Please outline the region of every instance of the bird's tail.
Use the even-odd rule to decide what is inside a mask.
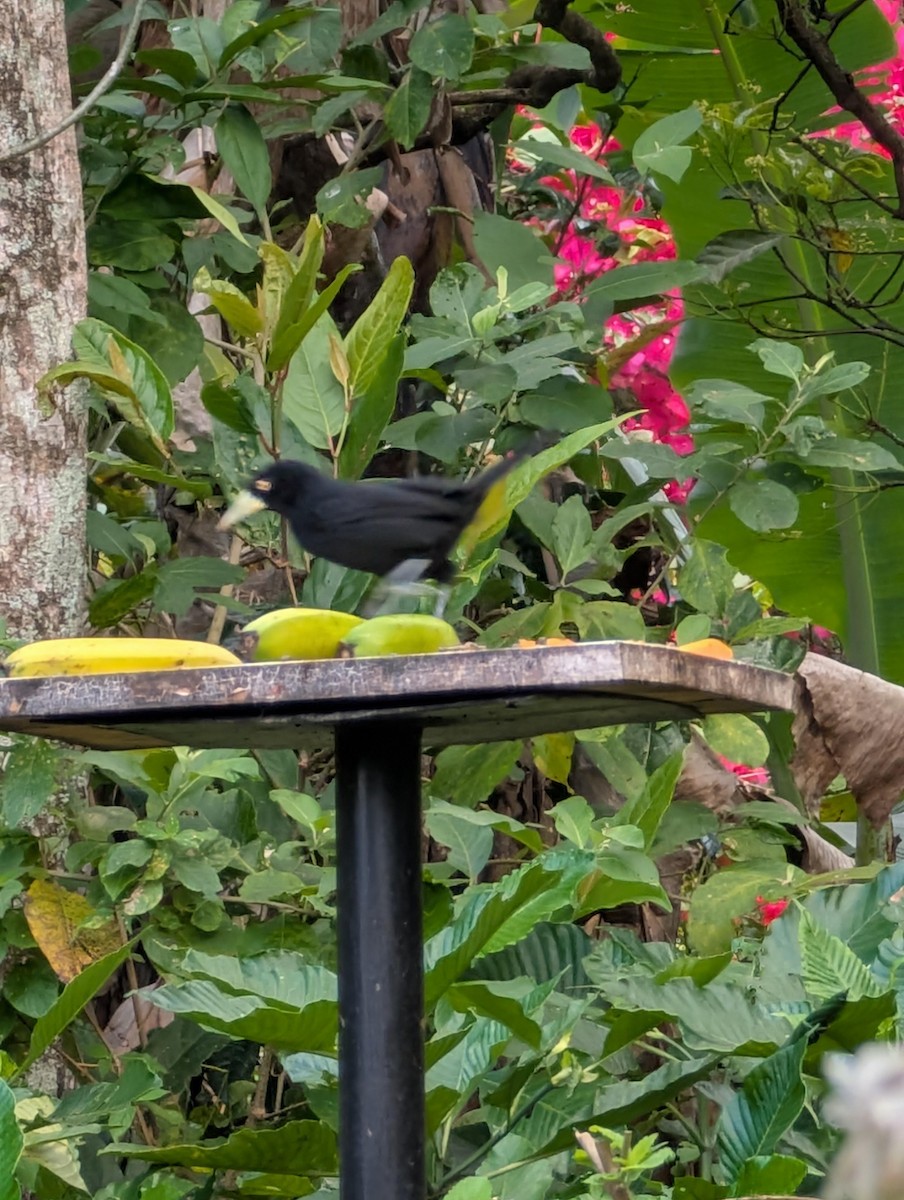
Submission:
[[[507,452],[501,459],[472,478],[468,486],[481,496],[486,495],[493,486],[524,460],[554,444],[558,439],[557,435],[547,432],[538,432],[530,437],[522,446]]]

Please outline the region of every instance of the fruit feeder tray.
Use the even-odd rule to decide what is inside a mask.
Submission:
[[[335,748],[337,779],[337,925],[339,953],[340,1183],[342,1200],[423,1200],[425,1189],[421,855],[421,747],[505,740],[617,724],[686,720],[714,713],[792,709],[795,678],[773,671],[629,641],[518,649],[461,651],[415,656],[263,664],[121,674],[0,680],[0,730],[47,737],[99,749],[128,749],[180,745],[202,748]]]

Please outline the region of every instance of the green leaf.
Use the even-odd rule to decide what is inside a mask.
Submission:
[[[532,987],[527,992],[522,982],[513,983],[497,982],[493,985],[483,981],[470,980],[454,984],[445,994],[446,1001],[457,1011],[472,1012],[502,1024],[527,1045],[538,1050],[543,1042],[543,1028],[531,1014],[536,1014],[553,989],[551,985],[544,987]]]
[[[16,1119],[16,1099],[5,1080],[0,1079],[0,1200],[19,1200],[20,1193],[19,1186],[14,1177],[24,1141],[19,1123]]]
[[[500,267],[506,267],[509,289],[512,293],[524,286],[539,283],[552,285],[554,261],[549,249],[540,237],[528,226],[500,215],[479,210],[474,215],[474,238],[478,255],[493,277]],[[428,361],[432,362],[444,356],[440,355]],[[514,365],[510,355],[509,362]]]
[[[345,398],[342,386],[333,373],[330,364],[330,335],[338,339],[338,332],[330,314],[324,313],[309,331],[290,361],[283,389],[283,414],[295,427],[308,444],[318,449],[329,449],[342,428],[345,418]]]
[[[696,537],[690,557],[678,573],[678,585],[685,600],[694,608],[711,617],[721,617],[734,593],[734,568],[729,565],[725,548]]]
[[[217,66],[223,49],[221,28],[217,22],[207,16],[175,21],[169,31],[174,48],[192,57],[198,69],[205,78],[211,78],[215,75]]]
[[[748,1159],[741,1168],[733,1190],[735,1196],[796,1195],[798,1189],[808,1174],[807,1164],[801,1158],[792,1158],[786,1154],[771,1154],[767,1157],[760,1155]]]
[[[704,278],[706,274],[705,268],[696,262],[678,261],[643,262],[606,272],[586,289],[587,299],[602,300],[621,303],[632,300],[641,301],[666,293]]]
[[[268,149],[259,125],[243,105],[232,104],[222,112],[215,125],[217,148],[226,166],[234,177],[237,187],[252,204],[258,217],[264,221],[266,217],[266,207],[272,186],[272,176]]]
[[[184,51],[166,48],[138,50],[133,57],[136,62],[150,66],[174,79],[185,87],[191,86],[197,78],[197,68],[194,58]]]
[[[216,870],[210,865],[202,860],[189,858],[175,858],[171,865],[171,869],[174,876],[185,888],[211,899],[217,895],[221,887],[219,876]]]
[[[701,987],[692,977],[663,978],[661,966],[629,967],[622,961],[625,952],[597,946],[584,961],[586,973],[617,1012],[650,1014],[655,1017],[654,1025],[667,1018],[678,1022],[682,1030],[682,1039],[689,1048],[707,1053],[728,1054],[743,1050],[744,1054],[764,1054],[783,1044],[789,1033],[787,1016],[772,1015],[756,1004],[747,992],[746,981],[725,982],[722,974]]]
[[[652,172],[664,175],[675,182],[680,181],[691,162],[692,152],[690,148],[680,145],[699,129],[702,122],[702,112],[695,104],[683,110],[665,116],[647,128],[635,141],[632,153],[634,165],[641,174]]]
[[[213,418],[239,433],[257,436],[257,427],[252,416],[251,410],[246,398],[237,387],[225,387],[218,382],[213,381],[203,385],[200,394],[202,404]]]
[[[837,437],[828,437],[817,440],[803,457],[804,463],[833,468],[846,468],[856,472],[868,472],[890,470],[900,470],[902,465],[893,453],[882,446],[861,439]]]
[[[164,374],[171,386],[183,381],[198,366],[205,349],[205,338],[197,318],[189,312],[181,298],[159,290],[151,293],[151,306],[146,313],[127,315],[124,320],[120,315],[111,316],[110,323],[122,328],[127,336],[146,351]]]
[[[410,62],[431,76],[453,80],[459,79],[467,70],[471,63],[474,49],[474,33],[467,19],[455,13],[448,13],[435,20],[428,21],[416,32],[409,45],[408,55]]]
[[[740,714],[714,714],[704,718],[701,725],[704,736],[711,748],[732,762],[752,766],[763,766],[770,755],[770,745],[767,736],[750,717]]]
[[[805,1038],[799,1038],[783,1047],[756,1067],[746,1077],[741,1088],[722,1110],[718,1133],[718,1143],[722,1168],[728,1182],[735,1182],[748,1159],[770,1154],[782,1136],[790,1129],[802,1110],[807,1095],[801,1072],[807,1042]]]
[[[453,921],[427,942],[425,949],[425,990],[427,1010],[432,1011],[433,1006],[448,986],[457,981],[478,957],[522,940],[539,922],[548,919],[551,912],[567,907],[578,882],[588,871],[592,862],[590,856],[578,851],[566,855],[554,851],[512,872],[497,884],[487,887],[470,889]]]
[[[541,137],[535,132],[521,138],[512,145],[512,150],[517,157],[526,159],[537,165],[549,164],[600,180],[613,186],[615,182],[611,173],[604,163],[595,161],[570,145],[565,145],[548,137]]]
[[[829,1000],[843,991],[851,1002],[866,997],[877,997],[887,990],[885,986],[843,941],[817,924],[809,912],[805,910],[801,913],[799,932],[803,979],[807,994],[818,1000]]]
[[[431,795],[450,800],[470,808],[486,800],[497,785],[509,776],[516,766],[523,747],[522,740],[463,746],[451,746],[442,750],[435,759],[435,773],[428,786]]]
[[[316,197],[316,208],[324,222],[341,224],[351,228],[356,228],[368,223],[372,218],[362,199],[381,184],[383,172],[381,167],[352,171],[331,179],[320,188]]]
[[[685,399],[691,407],[716,420],[753,426],[758,429],[762,428],[766,404],[775,404],[774,398],[750,388],[723,380],[698,379],[684,393]]]
[[[802,349],[795,343],[775,341],[771,339],[761,338],[750,344],[750,348],[759,356],[766,371],[785,377],[795,382],[801,378],[806,363]]]
[[[773,248],[781,242],[783,235],[752,230],[741,229],[724,232],[712,239],[697,255],[696,262],[702,266],[706,267],[709,280],[714,283],[719,283],[736,268],[755,259]]]
[[[373,384],[384,358],[391,349],[408,309],[414,284],[414,272],[410,260],[400,255],[393,262],[376,295],[349,332],[344,343],[350,369],[350,388],[354,394],[364,394]]]
[[[96,629],[111,628],[137,607],[151,598],[157,583],[157,566],[152,566],[125,580],[110,580],[95,592],[89,604],[88,613],[90,624]]]
[[[53,793],[60,764],[59,753],[51,743],[40,739],[25,738],[17,741],[9,751],[0,786],[0,810],[3,825],[12,830],[20,828],[38,814],[45,806]]]
[[[274,348],[288,329],[300,320],[309,306],[313,297],[325,250],[325,238],[323,226],[314,213],[306,225],[302,250],[294,276],[283,298],[273,333]],[[286,360],[297,346],[293,346],[285,355]],[[271,370],[278,369],[280,363],[270,366]]]
[[[502,530],[507,524],[512,512],[530,493],[539,481],[550,472],[564,465],[592,443],[601,439],[616,428],[626,417],[619,417],[612,420],[582,429],[566,436],[554,446],[545,449],[515,467],[508,477],[504,506],[490,527],[481,531],[481,536],[485,541]]]
[[[592,845],[595,814],[592,808],[584,798],[579,796],[570,796],[555,804],[550,811],[556,831],[560,838],[570,841],[579,847],[586,848]]]
[[[552,924],[541,921],[520,941],[501,950],[481,957],[473,966],[469,974],[471,978],[507,980],[526,977],[539,985],[554,980],[558,991],[568,994],[583,995],[587,989],[588,978],[583,968],[583,959],[593,948],[593,940],[576,924]]]
[[[91,318],[79,323],[73,335],[73,344],[78,354],[90,365],[109,369],[125,388],[110,389],[111,400],[124,418],[159,441],[167,441],[174,429],[174,409],[172,395],[166,378],[145,350],[105,323]]]
[[[227,207],[201,188],[192,187],[191,190],[213,218],[229,233],[238,241],[247,246],[248,242],[241,230],[236,219]]]
[[[786,529],[796,521],[800,506],[794,492],[771,479],[755,479],[743,479],[734,485],[728,495],[728,502],[734,515],[750,529],[754,529],[759,533],[767,533],[772,529]]]
[[[132,1144],[115,1144],[101,1148],[101,1153],[199,1170],[271,1171],[277,1163],[281,1174],[295,1176],[318,1176],[336,1174],[337,1158],[335,1134],[321,1121],[299,1120],[288,1122],[278,1128],[245,1128],[224,1139],[212,1139],[196,1143],[151,1147]]]
[[[580,916],[601,909],[610,909],[626,903],[654,903],[664,911],[670,911],[671,904],[661,884],[656,866],[648,856],[639,850],[622,846],[611,839],[606,850],[597,850],[595,857],[597,873],[591,884],[582,890],[578,912]]]
[[[736,932],[733,919],[753,911],[757,896],[776,884],[787,886],[788,869],[784,859],[780,862],[765,861],[745,867],[736,866],[718,871],[695,890],[691,899],[688,927],[689,944],[697,954],[718,954],[729,947]]]
[[[337,1026],[336,977],[327,970],[299,962],[300,956],[286,952],[274,952],[246,960],[190,953],[183,966],[203,977],[166,985],[148,996],[154,1005],[190,1018],[204,1027],[289,1051],[333,1050]]]
[[[263,325],[261,314],[238,287],[227,281],[213,279],[205,266],[197,274],[192,285],[195,291],[208,295],[214,308],[223,316],[232,329],[243,337],[252,338],[262,331]]]
[[[225,45],[219,58],[218,67],[220,71],[248,48],[257,45],[272,33],[281,28],[297,24],[303,17],[310,16],[314,10],[312,6],[293,5],[287,8],[255,23]]]
[[[427,123],[435,94],[431,75],[413,65],[399,87],[394,91],[384,109],[384,115],[387,131],[405,149],[411,148]]]
[[[569,572],[579,567],[587,561],[590,556],[590,546],[593,532],[588,511],[581,496],[575,494],[558,506],[551,526],[552,548],[561,567],[563,582],[567,577]]]
[[[368,387],[354,401],[338,461],[338,474],[340,478],[353,479],[360,478],[376,451],[394,411],[399,380],[404,363],[405,345],[404,334],[399,333],[392,341]]]
[[[821,371],[817,374],[810,377],[804,382],[801,393],[810,399],[825,395],[832,395],[856,387],[865,382],[872,370],[869,363],[855,361],[837,365]]]
[[[839,938],[862,960],[870,962],[884,938],[891,935],[896,926],[883,911],[887,902],[904,884],[904,861],[884,868],[872,881],[821,890],[807,899],[806,908],[817,923]]]
[[[633,825],[639,828],[644,836],[644,847],[649,852],[657,833],[661,822],[671,803],[684,760],[684,749],[668,757],[648,778],[641,794],[623,805],[613,821],[614,826]]]
[[[543,391],[520,396],[517,402],[518,415],[524,421],[540,429],[570,433],[611,416],[611,399],[606,390],[596,385],[562,378],[549,380]]]
[[[240,567],[229,563],[221,559],[208,556],[198,555],[168,561],[160,565],[154,589],[154,603],[161,610],[180,616],[185,614],[197,598],[196,589],[218,589],[228,583],[236,583],[244,578],[246,572]]]
[[[148,294],[135,284],[123,277],[91,270],[88,276],[88,291],[89,315],[104,318],[109,317],[109,309],[122,314],[135,314],[154,319],[155,315],[151,309]],[[97,309],[106,310],[99,313]]]
[[[16,1075],[21,1076],[53,1043],[56,1039],[72,1022],[132,952],[132,942],[93,963],[67,984],[53,1004],[36,1022],[33,1028],[26,1057],[16,1068]],[[0,1136],[0,1145],[4,1142]]]
[[[474,882],[487,863],[492,852],[494,841],[493,829],[488,825],[475,824],[466,820],[470,810],[464,809],[456,810],[452,805],[442,810],[428,810],[425,819],[425,826],[431,837],[447,848],[447,862]]]
[[[304,340],[320,319],[325,315],[346,281],[351,275],[362,269],[359,264],[353,263],[342,267],[330,284],[317,296],[298,321],[279,330],[279,324],[274,335],[272,348],[267,362],[268,370],[274,371],[282,368],[296,352]]]
[[[480,1176],[473,1177],[461,1180],[445,1193],[445,1200],[492,1200],[493,1194],[493,1188],[490,1180]]]
[[[88,261],[95,266],[109,266],[137,272],[150,270],[170,261],[176,250],[175,242],[161,230],[158,225],[150,221],[100,220],[88,230]]]

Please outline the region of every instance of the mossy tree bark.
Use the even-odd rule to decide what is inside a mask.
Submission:
[[[75,387],[41,402],[35,383],[49,368],[71,357],[70,341],[73,325],[86,314],[86,269],[81,186],[74,128],[58,135],[30,154],[8,156],[17,146],[55,128],[72,109],[62,0],[6,0],[0,31],[0,581],[0,614],[19,637],[74,634],[80,630],[84,615],[85,423],[81,398]]]

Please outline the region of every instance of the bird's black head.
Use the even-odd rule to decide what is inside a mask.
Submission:
[[[246,490],[258,499],[265,507],[286,516],[289,511],[303,499],[311,480],[319,478],[320,474],[316,469],[303,463],[289,460],[282,460],[273,463],[258,473],[249,483]]]
[[[266,508],[286,517],[303,502],[311,481],[320,478],[320,472],[304,463],[286,460],[273,463],[255,475],[244,490],[240,492],[219,522],[219,528],[229,528],[241,520]]]

